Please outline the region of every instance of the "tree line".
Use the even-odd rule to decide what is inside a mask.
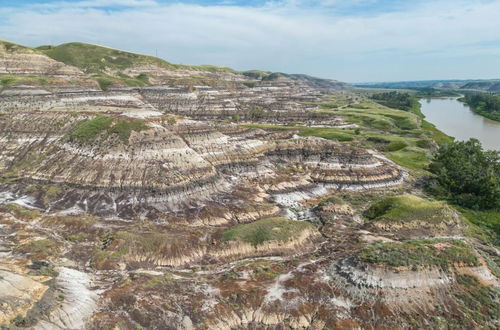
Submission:
[[[493,120],[500,121],[500,96],[492,94],[486,93],[479,93],[477,94],[470,94],[461,99],[463,101],[472,108],[475,112]]]
[[[405,111],[414,111],[419,108],[419,104],[418,100],[415,96],[408,93],[404,93],[395,91],[385,92],[373,94],[371,98],[378,103],[391,108],[398,109]]]

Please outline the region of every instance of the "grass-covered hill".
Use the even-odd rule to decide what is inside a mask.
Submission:
[[[0,47],[4,48],[6,52],[11,53],[20,53],[33,52],[35,51],[31,48],[8,41],[0,40]]]
[[[209,65],[204,65],[194,66],[173,64],[162,59],[156,57],[129,52],[98,45],[76,42],[62,44],[57,46],[46,45],[35,48],[53,59],[82,69],[84,72],[97,74],[101,73],[118,72],[134,67],[146,65],[152,65],[162,69],[178,70],[182,69],[204,71],[214,73],[237,73],[236,71],[226,67]]]
[[[124,70],[133,66],[149,64],[164,68],[176,69],[176,66],[164,60],[150,56],[137,54],[101,46],[91,44],[76,42],[53,46],[41,46],[36,49],[55,60],[77,67],[88,73],[101,73],[112,70],[117,71]]]

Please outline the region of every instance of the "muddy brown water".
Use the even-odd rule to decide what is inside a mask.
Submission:
[[[467,140],[470,138],[477,138],[482,144],[484,149],[500,150],[500,122],[494,121],[477,114],[472,111],[468,106],[461,102],[454,96],[449,98],[433,98],[420,100],[422,113],[427,117],[425,119],[435,125],[439,129],[448,135],[452,136],[461,141]]]

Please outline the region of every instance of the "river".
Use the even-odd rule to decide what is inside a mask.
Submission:
[[[433,98],[420,100],[422,113],[427,117],[425,119],[435,125],[439,129],[448,135],[455,137],[458,140],[467,140],[470,138],[477,138],[482,144],[484,149],[500,150],[500,122],[494,121],[474,113],[468,106],[458,101],[456,97],[451,98]]]

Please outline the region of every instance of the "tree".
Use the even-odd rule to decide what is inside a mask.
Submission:
[[[500,209],[500,153],[497,151],[483,151],[482,147],[479,141],[471,138],[468,142],[453,142],[444,146],[439,149],[429,167],[429,170],[436,176],[429,182],[428,187],[433,194],[443,198],[448,199],[457,204],[466,207],[474,209]]]
[[[410,93],[403,93],[395,91],[387,92],[372,94],[371,98],[378,103],[391,108],[399,109],[405,111],[413,111],[419,107],[418,99],[413,95],[408,94]]]

